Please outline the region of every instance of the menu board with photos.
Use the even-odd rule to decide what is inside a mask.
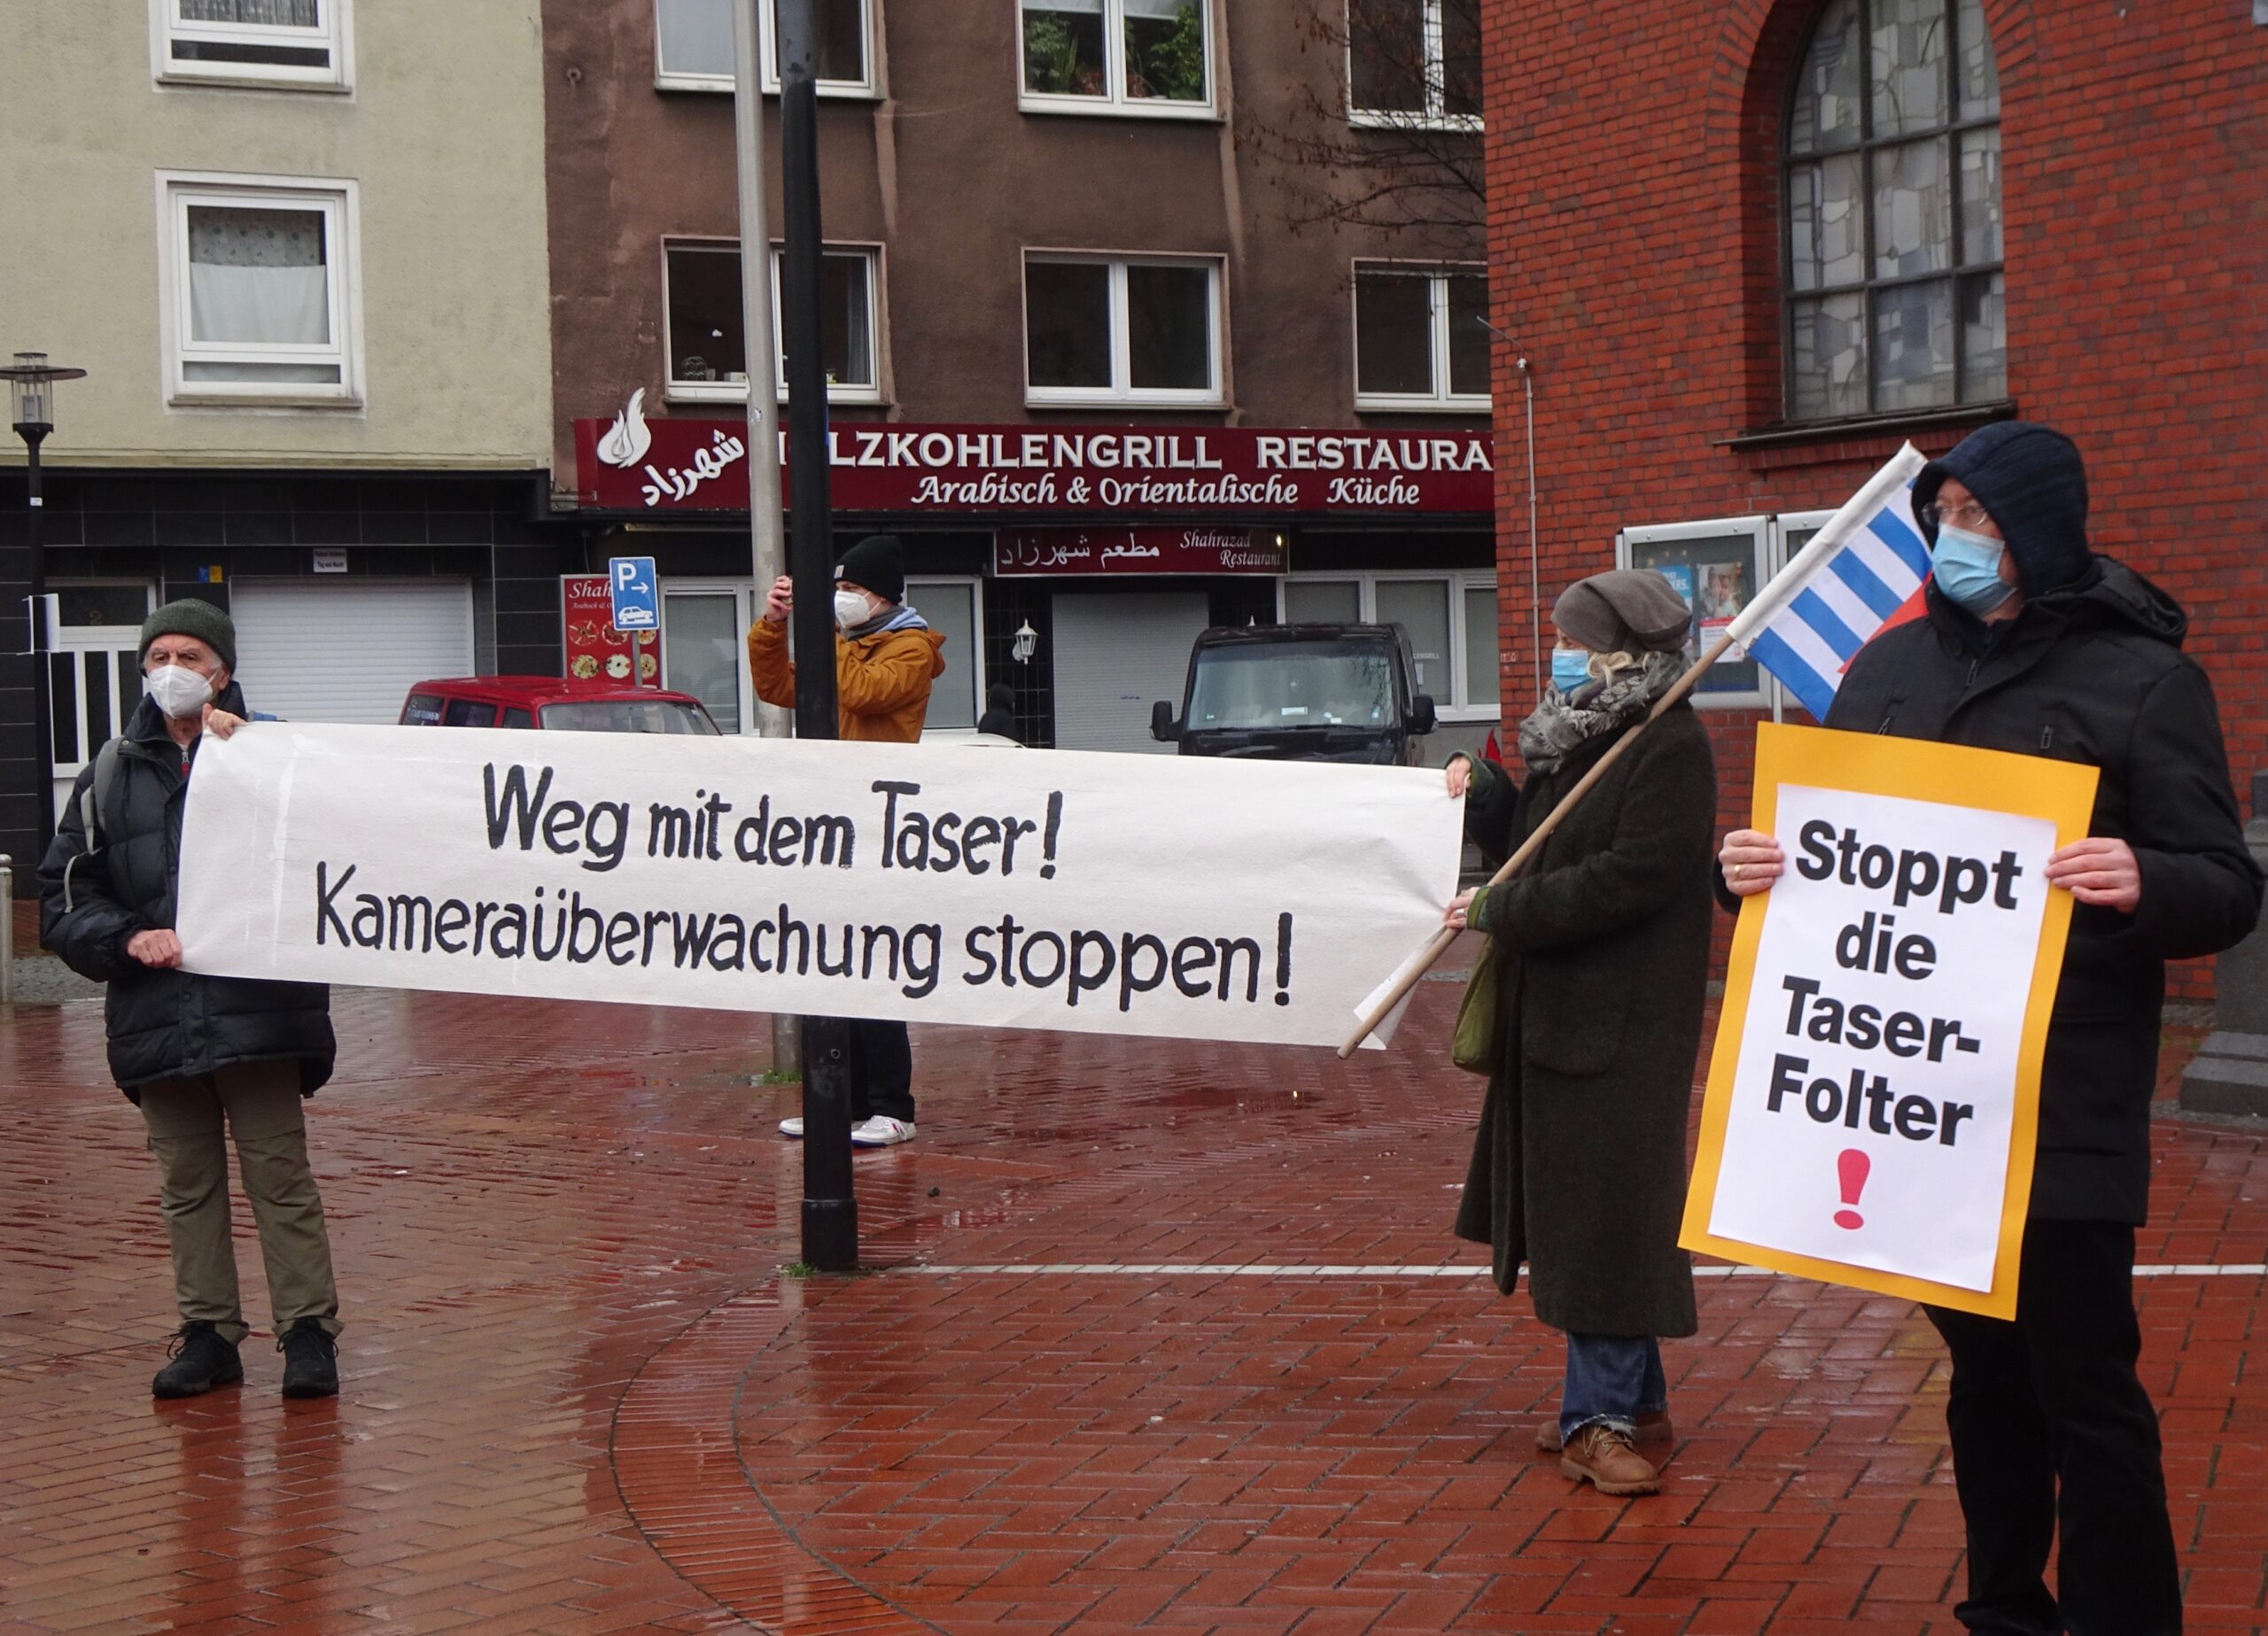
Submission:
[[[562,575],[562,601],[564,642],[563,674],[571,680],[656,686],[660,678],[660,633],[652,630],[633,633],[625,633],[611,624],[611,595],[607,574]]]

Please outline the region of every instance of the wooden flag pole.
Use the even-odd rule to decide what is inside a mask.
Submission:
[[[1593,764],[1490,879],[1489,887],[1502,883],[1523,867],[1538,851],[1570,810],[1591,789],[1645,728],[1689,694],[1705,673],[1734,645],[1728,635],[1704,653],[1640,720],[1631,725]],[[1445,927],[1426,946],[1419,961],[1403,973],[1390,990],[1362,1017],[1355,1032],[1337,1051],[1341,1060],[1349,1057],[1438,961],[1459,934],[1458,929]]]

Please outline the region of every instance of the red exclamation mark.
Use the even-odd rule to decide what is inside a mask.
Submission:
[[[1864,1226],[1864,1219],[1854,1207],[1858,1203],[1870,1170],[1870,1160],[1864,1151],[1853,1149],[1840,1151],[1837,1163],[1841,1199],[1846,1207],[1837,1212],[1834,1220],[1837,1225],[1846,1229],[1855,1229]]]

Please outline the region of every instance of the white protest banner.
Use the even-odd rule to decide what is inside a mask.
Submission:
[[[493,994],[1271,1043],[1337,1044],[1357,1004],[1438,921],[1458,871],[1462,810],[1434,771],[933,746],[260,723],[200,747],[184,818],[177,923],[190,970],[234,975]]]
[[[2032,1167],[2041,1058],[2073,901],[2044,879],[2049,855],[2085,834],[2098,773],[2091,766],[1915,740],[1768,725],[1759,729],[1753,825],[1780,839],[1788,868],[1769,892],[1745,900],[1735,940],[1681,1242],[1689,1247],[1822,1280],[2000,1316],[2010,1314]]]

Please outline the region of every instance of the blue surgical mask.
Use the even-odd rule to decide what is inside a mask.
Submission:
[[[1571,694],[1591,680],[1589,667],[1592,655],[1585,650],[1559,648],[1553,652],[1551,673],[1553,686],[1563,694]]]
[[[1932,575],[1940,592],[1961,609],[1980,617],[1999,609],[2017,589],[2000,578],[2000,566],[2006,549],[2001,542],[1953,526],[1940,524],[1932,556]]]

